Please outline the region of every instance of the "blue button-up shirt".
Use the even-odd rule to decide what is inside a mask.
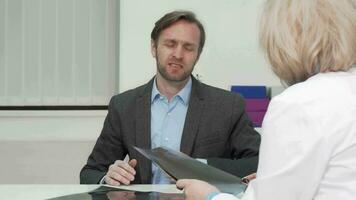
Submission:
[[[151,98],[151,144],[152,148],[161,147],[168,147],[174,150],[180,151],[180,145],[187,111],[188,107],[192,84],[191,77],[183,89],[176,94],[169,103],[167,96],[166,97],[159,92],[156,85],[156,79],[154,80]],[[152,184],[166,184],[171,183],[170,178],[159,168],[152,164]]]

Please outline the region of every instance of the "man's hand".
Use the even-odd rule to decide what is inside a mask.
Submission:
[[[115,163],[109,166],[109,169],[105,177],[105,183],[111,185],[115,186],[119,186],[121,184],[129,185],[131,181],[133,181],[136,173],[135,169],[134,169],[137,164],[137,160],[135,159],[131,159],[128,163],[124,161],[120,160],[116,160]]]
[[[176,184],[177,188],[182,189],[184,190],[185,200],[203,200],[212,192],[219,192],[219,190],[215,187],[206,182],[198,180],[192,179],[181,179],[176,182]]]

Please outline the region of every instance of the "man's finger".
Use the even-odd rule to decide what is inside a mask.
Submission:
[[[120,181],[118,182],[122,183],[126,185],[129,185],[130,184],[130,180],[123,176],[119,173],[115,172],[111,171],[113,172],[111,172],[108,174],[110,178],[114,179],[116,181]]]
[[[131,167],[135,168],[137,164],[137,160],[135,159],[133,159],[128,162]]]
[[[131,164],[121,161],[123,162],[119,162],[117,166],[124,169],[125,170],[134,176],[136,173],[135,169],[131,166],[129,165]]]
[[[115,180],[108,176],[106,176],[105,179],[105,183],[109,185],[118,186],[120,185],[120,182]]]
[[[119,167],[118,172],[119,174],[130,181],[133,181],[134,180],[134,176],[130,173],[125,170],[126,169],[120,168]]]

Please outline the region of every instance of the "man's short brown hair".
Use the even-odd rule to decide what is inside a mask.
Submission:
[[[200,39],[198,51],[198,56],[201,53],[205,42],[205,32],[204,28],[202,24],[196,17],[194,13],[190,11],[174,11],[166,14],[155,23],[155,27],[153,29],[151,33],[151,37],[152,41],[154,41],[155,45],[157,46],[158,39],[162,31],[167,28],[174,23],[180,20],[184,20],[197,25],[200,31]]]

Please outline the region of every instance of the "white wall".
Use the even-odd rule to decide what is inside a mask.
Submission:
[[[206,44],[200,59],[193,73],[201,75],[203,82],[225,89],[229,89],[231,85],[265,85],[269,86],[276,85],[280,85],[279,81],[273,74],[266,63],[263,56],[258,47],[258,18],[263,0],[225,0],[221,1],[211,0],[124,0],[120,2],[120,57],[119,86],[120,92],[133,88],[148,81],[155,73],[155,62],[150,53],[150,33],[154,25],[155,21],[168,12],[179,9],[187,9],[195,12],[205,27],[207,35]]]
[[[48,183],[79,183],[79,171],[84,165],[102,128],[107,111],[0,111],[0,156],[1,160],[0,171],[0,184],[25,183],[47,184]]]
[[[0,177],[0,184],[70,184],[79,183],[79,172],[86,162],[87,158],[93,147],[95,141],[0,141],[0,154],[1,158]]]
[[[0,111],[0,141],[95,141],[98,136],[99,136],[107,111],[103,110],[101,111]]]

